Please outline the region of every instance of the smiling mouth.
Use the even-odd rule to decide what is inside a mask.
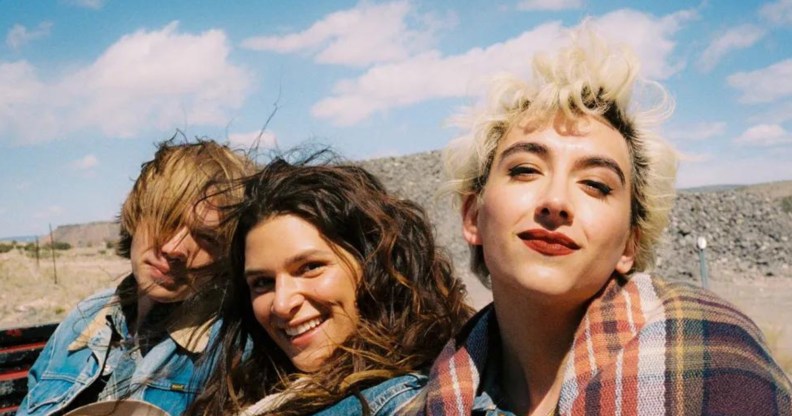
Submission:
[[[326,319],[322,317],[318,317],[308,321],[296,326],[292,326],[282,329],[289,338],[293,339],[302,335],[321,325]]]

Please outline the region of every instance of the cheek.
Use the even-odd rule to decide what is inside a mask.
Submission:
[[[200,248],[196,253],[192,261],[188,266],[196,268],[208,265],[215,261],[215,256],[210,252],[204,248]]]
[[[270,332],[270,315],[272,300],[273,300],[271,294],[263,294],[254,297],[251,299],[253,312],[256,319],[263,328],[269,332]]]
[[[328,276],[320,282],[314,287],[314,293],[317,298],[334,305],[342,310],[355,325],[357,322],[359,313],[358,313],[356,301],[356,281],[351,274],[340,271],[332,276]]]

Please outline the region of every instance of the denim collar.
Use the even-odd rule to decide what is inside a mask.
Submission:
[[[118,294],[114,293],[75,340],[67,346],[69,351],[75,351],[96,344],[109,344],[112,333],[103,329],[110,327],[115,329],[123,340],[128,336],[122,332],[127,330],[123,324],[125,320],[122,313]],[[173,341],[185,350],[196,354],[203,353],[208,346],[210,335],[210,329],[215,320],[210,319],[204,322],[195,324],[188,324],[168,329],[168,334]],[[135,279],[131,274],[125,279]]]

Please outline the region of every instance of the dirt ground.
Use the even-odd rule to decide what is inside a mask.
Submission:
[[[792,378],[792,321],[789,314],[792,309],[792,277],[783,278],[782,277],[750,280],[745,279],[725,280],[718,280],[711,282],[710,289],[734,304],[755,321],[764,333],[769,346],[773,351],[774,357]]]
[[[42,256],[37,266],[34,256],[19,250],[0,254],[0,328],[9,328],[61,320],[79,300],[103,288],[112,287],[129,272],[129,261],[114,255],[111,250],[100,248],[80,248],[59,252],[56,260],[58,283],[54,283],[52,257]],[[739,275],[727,270],[713,270],[712,275],[718,278],[710,282],[709,288],[737,306],[753,319],[762,330],[776,358],[788,373],[792,375],[792,321],[788,315],[792,308],[792,276],[765,277],[761,276]],[[479,309],[491,300],[491,294],[476,281],[467,281],[473,304]]]

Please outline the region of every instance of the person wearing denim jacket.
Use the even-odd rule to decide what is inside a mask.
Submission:
[[[223,145],[208,140],[180,143],[169,140],[160,144],[153,160],[143,163],[141,172],[123,205],[120,215],[120,237],[116,248],[117,254],[130,260],[131,272],[115,289],[101,292],[82,301],[58,327],[29,372],[27,394],[18,410],[20,416],[61,414],[93,403],[129,400],[145,401],[175,415],[181,414],[197,394],[206,379],[215,359],[222,351],[204,352],[210,340],[219,330],[218,312],[228,280],[225,250],[236,223],[232,220],[225,220],[223,212],[216,207],[236,204],[243,196],[233,185],[234,181],[250,173],[252,162],[245,156]]]
[[[376,177],[356,165],[323,164],[321,154],[309,155],[305,162],[292,163],[279,157],[245,180],[245,199],[236,213],[239,222],[229,251],[232,265],[233,302],[223,308],[223,345],[228,351],[241,350],[247,339],[252,340],[250,353],[241,358],[228,353],[186,414],[206,416],[218,415],[305,414],[390,414],[418,391],[426,377],[415,374],[427,369],[447,341],[471,315],[471,309],[465,302],[465,287],[452,273],[449,260],[434,244],[432,228],[423,210],[415,203],[390,195]]]
[[[98,293],[80,302],[55,331],[33,367],[29,370],[29,391],[20,406],[17,415],[49,415],[65,410],[85,391],[103,376],[103,368],[117,368],[135,361],[127,398],[120,392],[108,392],[106,400],[126,398],[145,401],[156,405],[172,415],[180,415],[206,380],[206,367],[196,366],[196,362],[220,326],[219,322],[207,322],[203,325],[172,330],[165,339],[157,344],[141,358],[136,360],[129,355],[138,353],[130,348],[110,345],[113,339],[129,339],[129,334],[124,315],[115,289],[110,289]]]

